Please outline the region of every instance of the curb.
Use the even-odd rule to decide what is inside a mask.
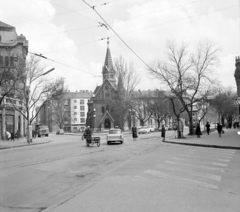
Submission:
[[[0,150],[7,149],[15,148],[24,147],[28,146],[28,147],[33,145],[37,145],[49,143],[52,141],[46,141],[48,142],[38,143],[27,144],[15,146],[0,146]]]
[[[161,142],[168,143],[182,145],[195,146],[206,147],[210,148],[214,148],[229,149],[240,150],[240,147],[226,146],[213,145],[203,144],[189,143],[179,142],[163,141]]]

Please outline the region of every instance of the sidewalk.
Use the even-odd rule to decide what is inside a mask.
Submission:
[[[238,133],[239,129],[228,129],[224,128],[225,133],[220,138],[216,130],[211,132],[209,136],[205,131],[201,136],[201,138],[197,138],[196,134],[192,136],[186,135],[188,132],[185,131],[184,137],[185,135],[186,139],[178,139],[173,136],[169,137],[165,142],[166,143],[170,143],[184,145],[200,146],[204,147],[221,148],[232,149],[236,149],[240,150],[240,135],[238,135]]]
[[[27,143],[27,139],[25,138],[21,138],[23,139],[17,139],[19,140],[15,139],[14,141],[0,140],[0,150],[5,149],[20,147],[26,146],[30,146],[34,145],[43,144],[51,142],[51,140],[50,139],[34,138],[32,143]]]

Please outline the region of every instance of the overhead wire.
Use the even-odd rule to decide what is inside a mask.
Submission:
[[[87,1],[81,0],[86,4],[93,9],[104,22],[114,33],[128,48],[136,57],[144,63],[147,67],[151,69],[151,68],[138,54],[124,41],[116,32],[106,21],[95,9],[93,5],[93,7],[86,2]]]
[[[176,22],[189,19],[192,18],[197,17],[199,16],[208,14],[220,11],[232,8],[235,8],[240,5],[239,4],[235,5],[229,7],[223,8],[216,10],[208,12],[206,12],[199,14],[191,16],[188,16],[188,17],[175,20],[167,22],[162,23],[149,26],[146,27],[133,30],[127,32],[119,33],[119,35],[123,35],[131,33],[138,31],[141,31],[142,30],[151,28],[156,27],[167,24]],[[110,36],[109,36],[111,38],[115,36]],[[64,50],[65,48],[61,49],[59,50]],[[96,41],[92,41],[93,42],[97,42]],[[71,48],[74,47],[73,45]],[[88,43],[91,43],[91,41],[90,42]],[[116,36],[118,35],[114,35]],[[80,43],[79,45],[81,45]],[[56,51],[58,51],[57,49]]]
[[[28,53],[29,53],[42,58],[56,63],[63,65],[70,68],[78,70],[82,72],[84,72],[88,74],[93,75],[95,77],[100,77],[98,75],[85,71],[75,67],[71,66],[55,60],[49,58],[41,54],[39,54],[28,51]]]

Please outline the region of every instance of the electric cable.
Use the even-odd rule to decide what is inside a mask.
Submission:
[[[82,72],[84,72],[88,74],[93,75],[95,77],[100,77],[98,75],[88,72],[72,66],[65,64],[55,60],[49,58],[41,54],[39,54],[28,51],[28,53],[29,53],[42,58],[56,63],[63,65],[70,68],[78,70]]]
[[[105,20],[95,9],[93,5],[93,7],[83,0],[82,0],[83,2],[93,9],[104,22],[114,33],[130,50],[136,57],[140,60],[150,69],[153,69],[137,54],[121,37],[115,32],[115,31]]]

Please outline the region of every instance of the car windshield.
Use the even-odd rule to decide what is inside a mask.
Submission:
[[[109,134],[121,134],[121,130],[116,130],[118,129],[114,130],[109,130]]]
[[[47,126],[39,126],[40,129],[47,129],[49,127]]]

